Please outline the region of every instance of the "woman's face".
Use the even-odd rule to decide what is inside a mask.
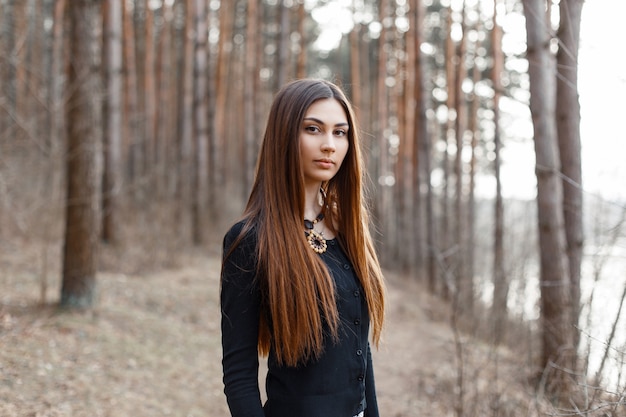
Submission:
[[[348,132],[350,128],[345,110],[337,100],[332,98],[315,101],[307,110],[301,128],[299,137],[300,143],[300,158],[304,175],[305,186],[319,186],[321,182],[327,181],[333,178],[339,170],[349,148]]]

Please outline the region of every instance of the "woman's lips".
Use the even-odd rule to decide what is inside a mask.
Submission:
[[[317,165],[323,168],[328,169],[333,167],[334,163],[332,160],[328,159],[319,159],[314,161]]]

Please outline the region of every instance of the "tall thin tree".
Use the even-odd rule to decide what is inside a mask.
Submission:
[[[195,159],[194,163],[192,201],[192,227],[194,244],[202,244],[204,235],[203,228],[207,205],[208,177],[208,125],[207,68],[207,45],[208,41],[206,0],[195,0],[195,7],[187,12],[193,12],[195,31],[193,42],[195,47],[194,54],[194,95],[193,114]]]
[[[251,188],[254,175],[255,162],[257,145],[255,108],[256,100],[255,81],[258,77],[257,60],[256,52],[258,47],[257,25],[258,17],[258,0],[251,0],[247,1],[246,26],[245,53],[245,75],[243,85],[243,107],[245,119],[245,142],[244,142],[242,159],[244,163],[243,173],[244,195],[248,194]]]
[[[450,227],[451,220],[450,211],[450,170],[449,151],[451,135],[454,131],[454,119],[455,115],[454,110],[456,106],[456,89],[454,88],[456,77],[455,64],[458,58],[456,44],[452,36],[454,22],[452,4],[447,7],[446,24],[445,57],[445,71],[447,91],[446,104],[447,114],[447,118],[443,133],[441,138],[443,146],[443,155],[441,160],[443,175],[443,195],[441,201],[441,231],[440,235],[444,251],[448,254],[454,250]],[[441,259],[445,271],[442,275],[444,279],[442,291],[442,294],[445,299],[449,299],[455,283],[450,282],[450,272],[452,265],[447,258]]]
[[[117,242],[119,238],[119,203],[122,175],[121,164],[122,114],[121,108],[122,102],[122,3],[116,0],[105,0],[104,27],[105,37],[104,70],[105,74],[106,90],[104,110],[104,154],[102,239],[109,242]]]
[[[569,379],[560,369],[572,369],[574,356],[571,324],[568,262],[566,254],[566,241],[562,205],[563,197],[556,123],[556,95],[555,60],[550,50],[550,25],[545,0],[523,0],[527,37],[527,57],[529,64],[530,96],[530,109],[533,123],[536,164],[540,269],[542,352],[540,365],[546,369],[547,391],[554,395],[555,402],[563,402],[569,398]]]
[[[2,12],[0,30],[0,93],[4,99],[0,103],[0,143],[6,138],[12,138],[15,125],[13,120],[15,116],[17,96],[16,55],[16,31],[14,26],[15,14],[15,0],[4,0],[0,3]]]
[[[123,62],[125,75],[123,78],[123,105],[124,109],[123,114],[123,160],[127,163],[126,169],[128,182],[133,183],[137,178],[139,174],[140,165],[138,146],[138,139],[140,135],[139,106],[139,97],[137,73],[135,56],[136,52],[136,45],[135,30],[132,15],[126,4],[122,9],[123,17]]]
[[[184,10],[183,45],[182,57],[179,70],[181,74],[178,87],[180,91],[178,109],[178,130],[180,137],[178,143],[179,167],[177,191],[178,195],[178,204],[175,215],[179,224],[186,225],[183,230],[191,230],[192,205],[193,181],[193,111],[194,89],[194,45],[192,41],[195,32],[194,21],[194,0],[183,0],[182,6]],[[193,240],[193,232],[191,232],[191,240]]]
[[[454,241],[457,248],[454,265],[454,269],[456,273],[456,284],[458,295],[459,308],[461,313],[470,315],[473,309],[473,297],[474,287],[473,278],[466,269],[466,258],[469,244],[466,239],[467,233],[466,214],[464,186],[465,175],[463,156],[463,151],[465,147],[465,136],[467,128],[468,102],[462,86],[467,77],[467,45],[468,41],[465,4],[463,4],[460,25],[462,34],[457,50],[454,81],[455,111],[454,127],[455,139],[454,173],[455,181],[454,214],[453,218],[454,230]]]
[[[560,21],[558,33],[559,43],[559,49],[557,55],[557,127],[561,168],[563,176],[563,205],[570,279],[570,294],[572,306],[571,326],[574,330],[574,347],[578,347],[579,341],[578,323],[580,312],[581,285],[580,281],[584,239],[583,220],[583,200],[582,177],[580,119],[580,106],[578,90],[578,59],[581,19],[584,0],[569,0],[560,2]]]
[[[376,183],[376,196],[375,215],[382,232],[382,244],[380,248],[380,255],[383,262],[389,261],[392,250],[391,243],[394,239],[390,235],[390,228],[392,200],[391,188],[387,181],[390,167],[389,154],[389,141],[390,131],[389,127],[390,105],[389,91],[387,85],[388,77],[387,70],[392,44],[390,38],[391,26],[390,11],[391,5],[389,0],[380,0],[378,4],[378,18],[382,26],[377,48],[377,78],[375,94],[375,98],[377,117],[375,122],[376,126],[375,132],[377,141],[377,153],[375,161],[374,179]]]
[[[157,113],[157,87],[155,74],[156,70],[156,49],[158,48],[157,31],[155,27],[155,12],[149,0],[145,0],[145,33],[143,37],[145,44],[144,68],[143,79],[144,84],[143,89],[144,98],[143,131],[143,151],[145,167],[146,181],[141,183],[155,186],[157,168],[155,158],[155,152]]]
[[[232,40],[234,25],[234,10],[235,2],[227,2],[220,4],[219,15],[219,36],[217,48],[217,53],[215,69],[215,110],[212,135],[214,146],[213,156],[211,167],[212,176],[216,188],[218,186],[223,187],[226,176],[226,165],[224,158],[227,153],[226,138],[226,125],[228,112],[226,106],[230,84],[229,62],[233,45]]]
[[[63,258],[63,273],[60,304],[64,307],[73,308],[84,308],[92,306],[95,300],[96,272],[100,219],[100,194],[102,141],[101,126],[102,116],[100,67],[100,41],[102,0],[75,0],[68,9],[69,13],[69,26],[70,62],[68,76],[66,116],[68,146],[67,155],[67,186],[66,219]]]
[[[493,102],[494,132],[494,159],[493,163],[496,186],[495,192],[494,225],[494,249],[493,272],[493,292],[492,315],[494,319],[494,333],[496,345],[500,342],[504,336],[506,319],[508,314],[507,309],[508,283],[504,268],[504,209],[501,179],[501,155],[500,100],[502,96],[502,86],[501,77],[504,70],[504,56],[501,48],[502,36],[502,30],[498,23],[498,1],[494,1],[492,34],[491,39],[493,62],[491,76],[494,93]]]
[[[426,85],[426,64],[421,47],[424,40],[424,25],[426,14],[426,10],[423,0],[411,0],[410,6],[411,10],[411,27],[414,33],[414,41],[413,48],[414,70],[413,95],[415,102],[414,134],[416,143],[413,149],[413,178],[414,200],[413,204],[414,214],[413,218],[418,220],[419,227],[416,231],[416,251],[418,251],[417,259],[425,259],[425,269],[427,285],[431,293],[435,293],[437,281],[437,270],[436,253],[437,249],[436,224],[434,213],[434,193],[431,180],[432,157],[431,150],[431,143],[432,139],[429,130],[427,111],[428,95]],[[425,195],[422,195],[421,189],[426,189]]]
[[[275,66],[276,75],[275,79],[276,83],[275,87],[276,91],[285,83],[292,73],[289,63],[290,55],[290,41],[291,29],[290,24],[291,6],[292,2],[287,0],[283,0],[279,3],[278,22],[278,26],[280,29],[278,33],[278,41],[276,67]]]

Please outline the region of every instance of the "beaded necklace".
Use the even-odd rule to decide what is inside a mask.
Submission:
[[[320,211],[320,214],[312,221],[304,218],[305,233],[307,237],[307,240],[310,246],[316,253],[320,254],[324,253],[327,249],[327,244],[326,240],[323,236],[323,232],[319,232],[313,229],[316,224],[324,219],[324,213]]]

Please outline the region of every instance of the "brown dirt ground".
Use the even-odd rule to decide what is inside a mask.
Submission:
[[[67,416],[83,417],[168,416],[228,416],[221,380],[218,292],[219,252],[215,250],[177,255],[168,269],[148,259],[128,273],[110,272],[124,253],[105,252],[104,271],[97,275],[99,299],[96,308],[82,313],[59,311],[55,305],[58,298],[58,273],[50,273],[46,302],[40,303],[40,287],[42,272],[42,245],[26,241],[9,243],[0,240],[0,416],[48,417]],[[523,361],[506,350],[497,351],[469,336],[461,336],[462,345],[457,345],[448,320],[448,307],[427,294],[421,286],[392,274],[388,275],[388,317],[384,343],[373,353],[380,410],[383,417],[418,416],[453,416],[460,401],[459,369],[463,369],[463,414],[467,416],[535,416],[534,394],[527,384]],[[458,366],[456,346],[463,346],[463,367]],[[59,259],[59,248],[49,250],[48,259]],[[59,270],[59,265],[51,261],[48,270]]]

